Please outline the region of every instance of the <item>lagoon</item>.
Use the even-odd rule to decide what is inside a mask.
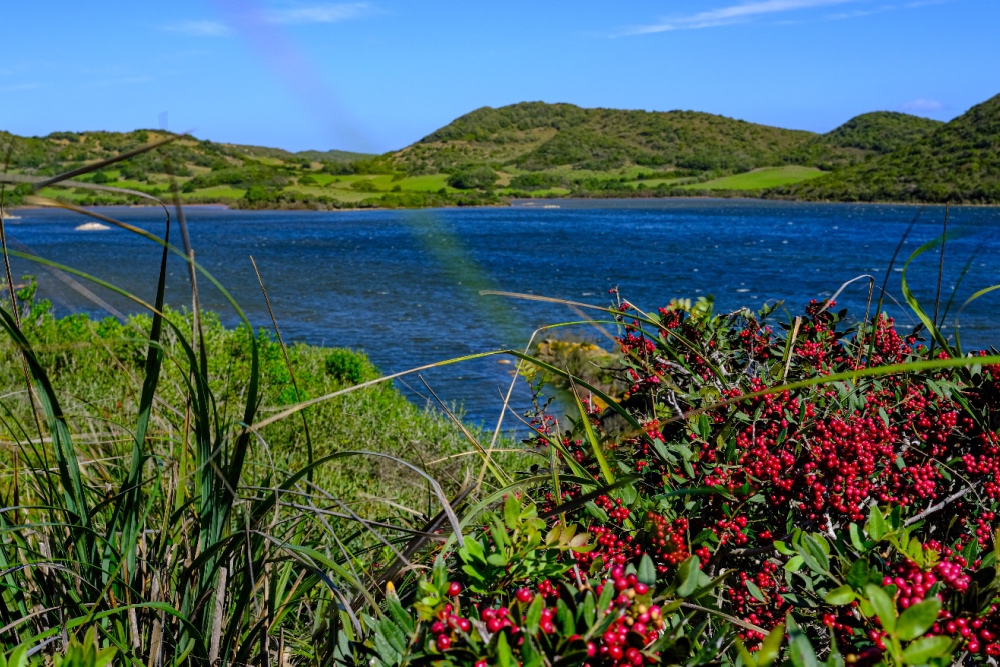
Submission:
[[[249,257],[256,258],[285,340],[362,349],[386,374],[495,348],[523,346],[537,327],[582,319],[564,305],[478,294],[487,289],[557,297],[602,306],[611,305],[610,288],[646,310],[665,305],[672,299],[714,295],[718,312],[781,300],[793,316],[811,300],[829,297],[845,282],[867,273],[881,282],[897,244],[920,209],[912,206],[793,203],[751,200],[664,199],[656,200],[565,200],[516,203],[512,207],[318,212],[302,211],[239,211],[208,207],[186,208],[196,259],[232,293],[256,326],[270,328],[270,320]],[[124,230],[77,231],[81,216],[59,210],[25,209],[6,225],[12,246],[82,270],[152,300],[159,255],[156,245]],[[958,287],[946,330],[954,334],[954,315],[973,292],[1000,282],[1000,207],[952,207],[942,289],[945,302]],[[472,421],[496,420],[513,367],[492,357],[423,372],[422,376],[442,401],[462,403]],[[1000,344],[999,290],[972,303],[961,315],[961,336],[966,349]],[[941,235],[944,207],[925,207],[913,228],[887,283],[890,296],[901,302],[901,268],[914,249]],[[83,310],[97,316],[103,311],[44,269],[19,260],[14,271],[38,275],[40,295],[53,300],[59,313]],[[939,258],[936,249],[916,259],[906,274],[918,299],[932,311]],[[162,236],[164,213],[151,208],[111,208],[99,210]],[[190,302],[186,266],[176,257],[170,260],[168,300],[178,307]],[[856,315],[865,311],[869,283],[864,279],[848,286],[836,301]],[[202,280],[202,306],[220,312],[225,322],[235,325],[237,318],[217,291]],[[420,379],[412,375],[400,385],[415,401],[430,398]],[[89,287],[122,313],[135,311],[133,303],[93,286]],[[890,302],[886,308],[906,330],[916,322],[912,314]],[[531,396],[523,388],[515,394],[515,410],[527,408]],[[592,326],[565,330],[607,342]],[[171,240],[180,246],[180,234],[175,225]]]

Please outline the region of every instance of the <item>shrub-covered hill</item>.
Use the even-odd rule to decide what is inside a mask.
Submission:
[[[814,136],[810,133],[765,126],[705,113],[686,111],[654,112],[597,108],[588,109],[569,104],[526,102],[498,108],[483,107],[465,115],[392,156],[393,161],[411,171],[440,171],[471,163],[489,163],[495,165],[513,165],[523,169],[540,170],[563,166],[596,170],[607,170],[631,164],[655,167],[675,167],[691,169],[744,169],[784,163],[784,156]]]
[[[922,140],[945,124],[939,121],[897,112],[878,111],[859,115],[825,134],[816,137],[803,145],[792,157],[793,161],[803,164],[811,164],[829,169],[860,163],[875,156],[884,155]]]
[[[821,137],[818,141],[830,146],[855,149],[872,153],[885,154],[919,141],[944,125],[943,122],[902,113],[879,111],[859,115]]]
[[[240,166],[249,161],[265,160],[273,164],[297,167],[314,162],[346,162],[372,156],[341,151],[306,151],[294,153],[280,149],[220,143],[198,139],[189,135],[183,135],[176,141],[155,151],[127,160],[116,167],[128,176],[143,180],[153,175],[166,173],[165,164],[171,162],[177,175],[189,175],[194,172]],[[55,132],[43,137],[21,137],[0,130],[0,146],[11,147],[10,168],[40,175],[55,174],[77,166],[113,157],[146,143],[178,135],[160,130],[137,130],[129,132]]]
[[[654,112],[597,108],[588,109],[569,104],[526,102],[498,108],[483,107],[465,115],[392,156],[394,162],[410,171],[442,171],[474,163],[488,163],[498,167],[509,165],[533,171],[566,166],[603,171],[629,165],[704,170],[742,170],[790,163],[830,167],[857,162],[873,155],[882,154],[927,135],[940,123],[899,113],[879,112],[862,115],[824,135],[756,124],[707,113],[687,111]]]
[[[825,177],[775,190],[774,195],[799,199],[850,201],[903,201],[991,203],[1000,202],[1000,95],[969,109],[965,114],[942,126],[924,138],[901,147],[883,156],[835,172]]]

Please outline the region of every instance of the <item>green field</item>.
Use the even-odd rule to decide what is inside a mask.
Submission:
[[[795,165],[785,165],[787,166],[762,168],[739,174],[715,179],[701,183],[696,183],[681,187],[691,190],[759,190],[774,187],[793,184],[817,178],[827,174],[819,169]]]
[[[217,186],[209,188],[200,189],[190,193],[183,193],[182,197],[187,200],[206,198],[229,199],[237,200],[242,198],[246,194],[246,190],[227,186]]]
[[[662,184],[671,185],[678,185],[691,179],[689,178],[654,178],[650,179],[630,181],[629,183],[636,186],[640,185],[644,185],[648,187],[656,187]]]
[[[397,183],[401,186],[403,190],[425,192],[435,192],[443,188],[450,192],[458,191],[447,185],[448,174],[429,174],[404,178]]]

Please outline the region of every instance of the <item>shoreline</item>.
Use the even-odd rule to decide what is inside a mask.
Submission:
[[[768,202],[795,204],[862,205],[924,207],[943,207],[1000,208],[1000,204],[898,201],[855,201],[817,200],[753,197],[698,195],[660,197],[594,197],[516,198],[495,204],[488,204],[415,207],[314,208],[299,207],[247,208],[234,207],[225,203],[211,203],[181,204],[186,209],[213,209],[254,212],[273,211],[315,213],[360,212],[367,211],[397,211],[464,208],[469,209],[485,209],[502,207],[533,208],[544,210],[546,206],[559,206],[559,202],[603,202],[636,201],[653,202],[678,200]],[[86,209],[137,209],[158,208],[157,204],[105,204],[80,207]],[[4,213],[10,213],[20,210],[41,210],[55,208],[35,205],[4,206]],[[172,207],[173,203],[163,202],[165,206]]]

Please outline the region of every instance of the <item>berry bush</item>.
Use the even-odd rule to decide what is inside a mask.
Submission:
[[[462,542],[452,535],[434,555],[433,574],[398,578],[399,592],[390,584],[385,617],[339,645],[335,661],[344,664],[484,666],[587,665],[591,667],[721,664],[756,667],[787,661],[797,667],[856,665],[993,664],[1000,651],[996,531],[1000,480],[1000,363],[984,352],[964,356],[939,335],[902,334],[884,314],[852,326],[828,304],[814,303],[790,322],[775,322],[772,309],[715,315],[709,300],[675,302],[651,315],[619,300],[612,311],[618,323],[626,394],[617,401],[569,376],[580,415],[561,422],[543,411],[531,416],[534,435],[524,446],[543,462],[465,513]]]

